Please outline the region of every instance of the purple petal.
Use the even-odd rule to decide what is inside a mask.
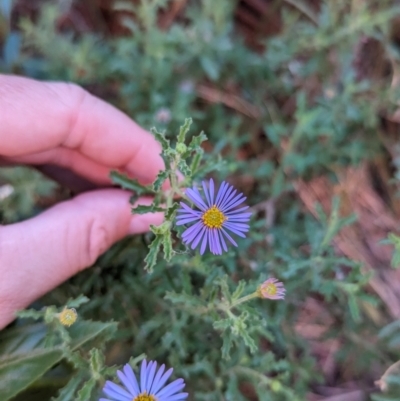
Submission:
[[[242,218],[236,217],[238,218],[231,218],[227,219],[227,221],[235,224],[236,223],[246,223],[250,221],[250,218],[246,217]]]
[[[209,246],[211,253],[216,254],[217,254],[217,247],[214,235],[214,230],[212,229],[210,229],[208,234],[209,238]]]
[[[223,225],[227,227],[231,226],[241,231],[246,232],[248,231],[250,226],[249,225],[245,223],[228,222]]]
[[[203,211],[207,210],[207,207],[203,200],[201,199],[200,195],[195,192],[194,189],[192,189],[188,188],[185,193],[186,193],[186,195],[192,203],[196,205],[199,209]]]
[[[230,200],[232,196],[234,196],[235,191],[234,187],[227,184],[225,188],[224,192],[221,196],[219,200],[219,204],[217,205],[220,209],[221,204],[226,202],[226,201]]]
[[[227,203],[231,201],[235,196],[237,192],[237,190],[233,189],[235,188],[231,186],[226,193],[227,194],[223,197],[221,197],[220,203],[218,207],[222,210]]]
[[[215,235],[218,246],[218,248],[220,253],[218,254],[222,255],[223,253],[223,252],[220,239],[220,234],[219,236],[220,231],[219,229],[217,230],[215,230]]]
[[[205,181],[202,182],[203,189],[207,202],[207,206],[209,207],[213,206],[212,205],[209,192]]]
[[[241,193],[239,193],[239,194],[228,202],[225,203],[224,206],[221,206],[221,210],[226,212],[232,209],[236,206],[242,203],[246,200],[246,197]]]
[[[153,393],[155,392],[154,389],[158,389],[159,388],[158,386],[162,375],[165,369],[165,365],[163,364],[159,369],[153,381],[153,383],[151,389],[149,389],[149,393]]]
[[[130,365],[128,364],[126,364],[123,369],[124,372],[132,387],[132,394],[135,396],[139,395],[140,391],[138,383],[135,375]]]
[[[181,207],[187,211],[187,212],[192,213],[201,213],[197,211],[195,211],[187,205],[185,203],[181,202],[180,203]],[[177,211],[179,212],[182,210],[180,209]]]
[[[177,401],[184,400],[188,397],[188,393],[181,393],[176,395],[170,396],[167,398],[163,398],[158,401]]]
[[[200,229],[195,232],[191,233],[188,237],[184,239],[184,244],[186,245],[190,245],[198,236],[202,229],[201,227]]]
[[[218,231],[215,229],[211,230],[213,231],[214,242],[215,246],[216,254],[220,255],[222,254],[222,250],[219,238]]]
[[[216,249],[215,245],[214,234],[213,229],[209,229],[208,231],[209,243],[209,249],[211,253],[216,254],[215,247]]]
[[[224,226],[225,227],[229,230],[236,234],[237,235],[243,238],[247,238],[246,237],[242,232],[237,230],[235,227],[235,226],[228,225],[228,223],[225,223]]]
[[[214,203],[214,183],[213,179],[210,179],[209,185],[210,201],[210,202],[211,207]]]
[[[176,216],[176,220],[180,220],[188,218],[193,218],[199,220],[201,219],[201,216],[199,216],[191,214],[184,214]]]
[[[199,243],[204,234],[206,230],[206,227],[203,227],[198,234],[193,242],[191,246],[191,249],[195,249]]]
[[[162,389],[159,393],[155,393],[156,398],[167,397],[168,395],[172,395],[178,392],[184,388],[185,386],[183,379],[177,379]]]
[[[147,377],[147,380],[146,387],[149,394],[152,386],[156,370],[157,366],[157,364],[154,360],[152,367],[151,365],[151,370],[149,366]]]
[[[197,230],[204,226],[203,222],[201,221],[198,222],[185,230],[182,235],[182,238],[184,238],[191,234],[192,232]]]
[[[194,239],[197,234],[201,229],[203,226],[202,222],[198,222],[183,232],[182,237],[184,243],[189,243]]]
[[[223,248],[226,253],[228,250],[225,240],[223,237],[223,236],[220,230],[218,230],[217,233],[221,242]]]
[[[236,211],[226,213],[224,214],[230,218],[231,217],[241,216],[242,217],[248,217],[250,218],[252,214],[251,212],[247,213],[243,213],[238,211],[239,210],[234,210]]]
[[[222,182],[222,183],[217,193],[217,195],[215,203],[218,206],[221,196],[223,196],[225,193],[225,188],[228,184],[226,182]]]
[[[139,394],[135,394],[135,389],[129,379],[122,371],[118,370],[117,373],[117,375],[120,380],[123,384],[129,391],[132,396],[138,395]]]
[[[156,395],[158,390],[164,385],[171,375],[173,371],[173,369],[171,368],[165,372],[163,376],[159,379],[157,385],[154,385],[153,389],[152,390],[152,394],[154,394]]]
[[[209,233],[210,229],[206,229],[205,234],[203,238],[201,247],[200,252],[201,255],[203,255],[206,249],[207,245],[209,241]]]
[[[140,384],[141,392],[147,391],[146,387],[146,383],[147,363],[145,359],[142,362],[141,366],[140,375]]]
[[[230,242],[236,247],[238,246],[237,244],[234,240],[227,232],[227,231],[222,228],[221,229],[222,232]]]
[[[246,224],[249,225],[248,221],[249,222],[251,218],[252,217],[244,216],[231,216],[233,217],[228,217],[226,221],[231,222],[239,221],[244,223],[242,224]]]
[[[227,215],[233,214],[234,213],[238,213],[248,209],[249,207],[250,206],[245,206],[243,207],[242,207],[238,209],[237,209],[234,211],[227,213]],[[252,214],[251,212],[250,214]]]
[[[200,199],[206,207],[207,208],[208,208],[207,205],[206,201],[205,201],[203,196],[201,194],[198,188],[196,187],[194,187],[192,188],[195,193]]]
[[[180,215],[179,215],[175,218],[178,219],[182,219],[192,217],[200,218],[202,217],[195,214],[185,213]]]
[[[190,216],[192,217],[184,218],[181,220],[175,222],[177,223],[174,223],[178,226],[194,222],[199,220],[199,217],[195,216]]]
[[[203,213],[204,212],[197,211],[193,211],[189,212],[185,210],[181,209],[180,208],[177,212],[178,214],[177,216],[178,218],[184,216],[196,216],[200,217]]]
[[[112,382],[108,381],[107,380],[106,384],[103,389],[103,392],[107,395],[111,397],[119,398],[120,400],[124,399],[131,400],[132,396],[131,394],[130,394],[124,389]]]

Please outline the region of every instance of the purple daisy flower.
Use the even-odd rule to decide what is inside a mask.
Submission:
[[[157,371],[157,362],[151,361],[147,364],[146,360],[142,361],[140,373],[140,384],[138,381],[132,369],[129,364],[124,365],[123,371],[116,372],[125,389],[110,381],[107,381],[102,391],[110,398],[102,398],[98,401],[178,401],[187,399],[188,393],[180,392],[185,386],[184,379],[178,379],[165,386],[165,384],[173,371],[172,367],[164,373],[165,365],[162,365]]]
[[[178,211],[177,221],[176,225],[181,225],[195,223],[185,230],[182,235],[183,242],[188,245],[191,244],[191,248],[194,249],[201,243],[200,254],[204,254],[207,244],[212,254],[222,255],[223,251],[228,252],[226,239],[235,246],[238,245],[228,232],[229,231],[241,237],[245,238],[245,234],[249,229],[248,221],[250,220],[251,213],[243,213],[249,206],[245,206],[235,210],[246,198],[242,193],[239,193],[229,184],[223,181],[215,197],[214,183],[211,178],[208,188],[205,181],[202,182],[204,197],[200,194],[199,190],[195,187],[187,189],[185,193],[189,199],[199,210],[194,210],[184,203],[180,203],[181,207]]]

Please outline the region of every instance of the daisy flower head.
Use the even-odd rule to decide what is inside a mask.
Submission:
[[[59,312],[58,318],[61,324],[65,326],[69,327],[75,323],[77,319],[78,315],[75,308],[64,308],[64,309],[60,314]]]
[[[251,213],[243,213],[249,206],[244,206],[238,209],[236,208],[245,201],[246,197],[229,184],[223,181],[216,194],[213,180],[211,179],[208,184],[204,181],[202,182],[203,192],[203,196],[196,187],[190,188],[185,191],[186,197],[200,210],[194,210],[183,202],[180,203],[181,207],[177,212],[177,225],[191,224],[192,225],[183,232],[182,237],[184,243],[194,249],[200,244],[200,255],[204,254],[207,246],[212,253],[218,255],[228,251],[226,240],[235,246],[238,246],[230,233],[245,238],[245,234],[249,229],[249,223]]]
[[[110,381],[107,381],[102,391],[110,398],[102,398],[98,401],[178,401],[187,399],[188,393],[182,393],[181,391],[185,386],[184,379],[178,379],[165,386],[166,383],[173,371],[172,367],[164,373],[165,365],[163,365],[157,369],[157,363],[153,361],[148,362],[144,359],[141,364],[140,375],[140,380],[137,380],[135,375],[129,364],[124,365],[123,371],[117,371],[117,374],[124,388]]]
[[[284,299],[286,291],[282,282],[280,282],[275,278],[270,278],[260,285],[258,289],[258,293],[259,297],[266,299],[278,300],[283,299]]]

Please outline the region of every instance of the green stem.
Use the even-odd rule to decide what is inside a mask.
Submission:
[[[220,310],[225,312],[229,315],[231,314],[230,310],[238,306],[239,305],[248,301],[255,298],[258,298],[259,296],[257,292],[255,292],[238,299],[230,304],[224,304],[216,307]]]
[[[170,191],[168,192],[167,201],[167,208],[171,207],[172,206],[175,195],[183,196],[181,195],[183,195],[179,187],[179,185],[176,172],[176,166],[178,165],[179,161],[179,155],[178,155],[172,164],[172,168],[170,173],[169,176],[171,187]]]
[[[184,199],[189,201],[183,192],[181,191],[179,183],[177,174],[176,173],[176,166],[178,165],[180,156],[178,155],[174,162],[172,164],[172,169],[169,175],[169,179],[170,181],[171,187],[168,193],[166,201],[167,207],[168,208],[172,206],[174,199],[176,195]]]
[[[250,300],[258,297],[258,293],[256,292],[254,292],[235,301],[230,305],[230,309],[235,307],[240,304],[241,304]]]

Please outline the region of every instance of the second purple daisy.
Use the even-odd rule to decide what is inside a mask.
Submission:
[[[178,211],[177,221],[176,225],[193,224],[183,232],[182,237],[184,243],[191,246],[194,250],[200,243],[200,254],[204,254],[207,245],[211,253],[219,255],[228,251],[226,240],[235,246],[238,245],[228,232],[232,233],[244,238],[246,233],[249,229],[248,221],[250,220],[251,213],[244,213],[248,206],[235,209],[245,201],[246,197],[232,186],[223,181],[216,195],[213,180],[211,179],[208,186],[204,180],[202,183],[204,194],[202,196],[196,187],[187,189],[185,193],[188,198],[199,210],[194,210],[184,203],[180,203],[181,207]]]

